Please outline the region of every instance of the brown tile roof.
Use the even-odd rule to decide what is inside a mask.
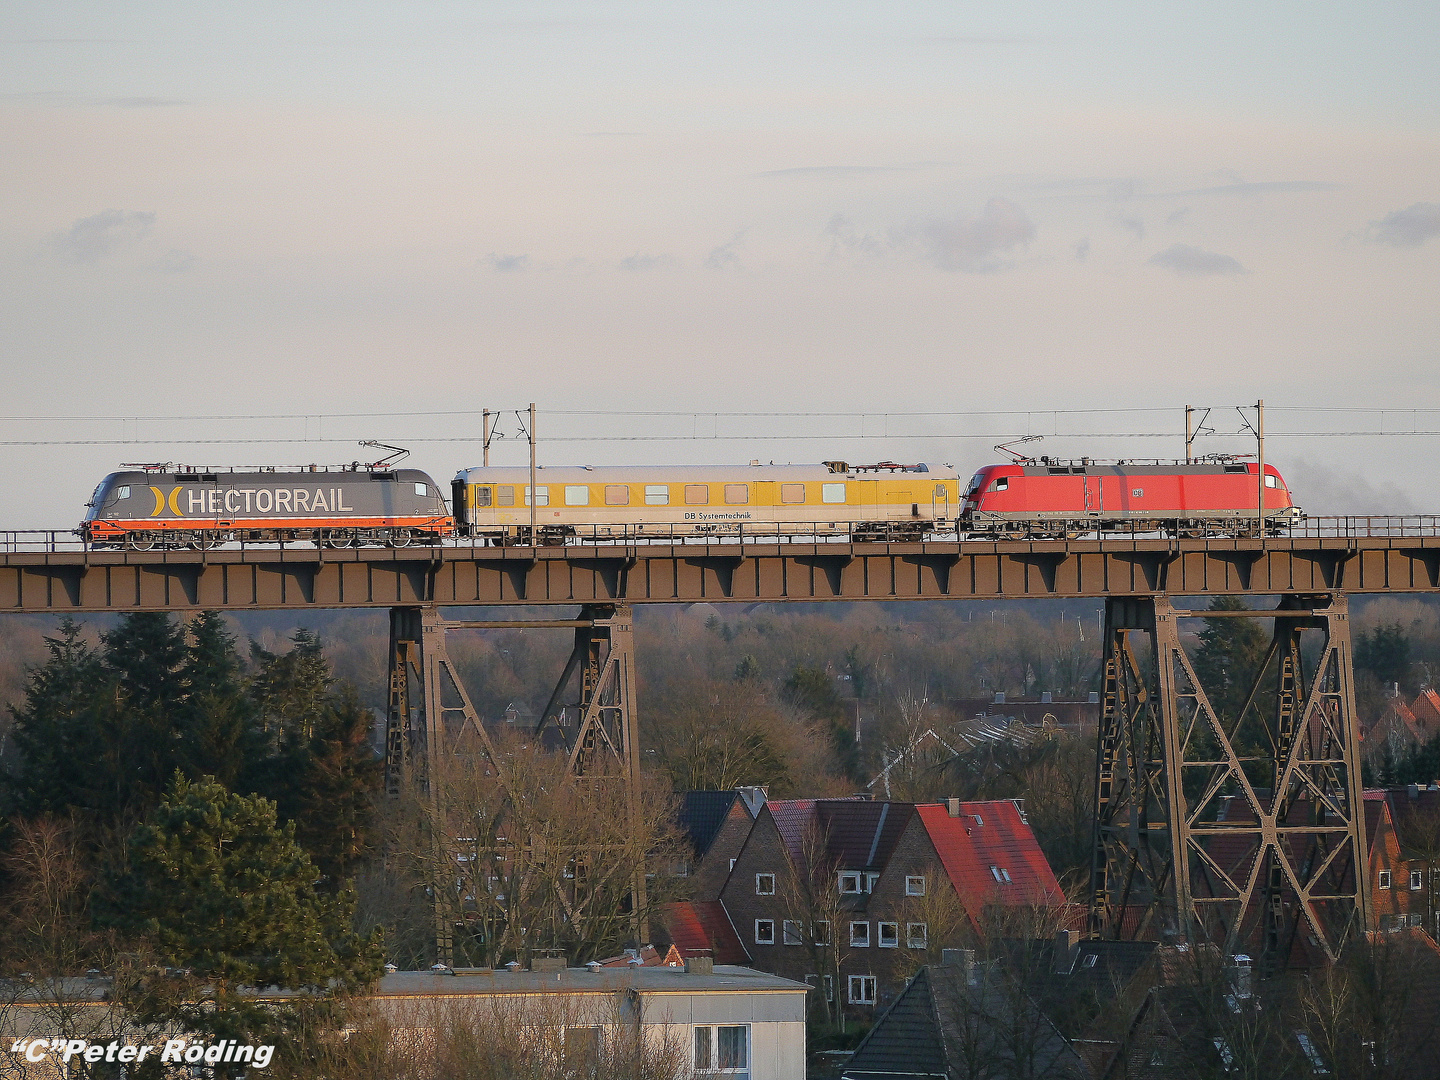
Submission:
[[[713,955],[714,963],[748,965],[751,959],[720,901],[686,901],[663,905],[661,912],[661,919],[670,938],[682,958],[701,955]]]

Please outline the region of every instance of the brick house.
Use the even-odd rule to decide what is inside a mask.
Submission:
[[[1004,912],[1024,922],[1037,910],[1059,916],[1065,899],[1030,829],[1013,800],[916,804],[855,799],[771,801],[761,810],[721,893],[721,900],[757,968],[808,982],[816,989],[816,1008],[830,1001],[849,1011],[866,1014],[893,998],[909,974],[944,947],[971,940],[987,921]]]
[[[1402,927],[1423,927],[1432,938],[1440,942],[1440,787],[1411,785],[1386,789],[1383,793],[1389,836],[1385,838],[1384,862],[1378,864],[1375,853],[1370,857],[1377,873],[1371,882],[1377,916],[1383,912],[1389,919],[1376,919],[1375,929],[1392,930]],[[1388,871],[1388,878],[1380,879],[1380,870]]]
[[[692,897],[699,902],[717,900],[735,859],[749,834],[756,816],[765,801],[765,788],[753,787],[724,791],[688,791],[681,794],[677,823],[689,844],[690,856],[683,870],[690,880]]]

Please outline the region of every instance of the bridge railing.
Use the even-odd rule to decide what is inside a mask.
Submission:
[[[597,525],[579,526],[567,542],[593,546],[778,543],[787,544],[848,543],[852,541],[916,539],[905,532],[905,522],[894,523],[888,531],[873,523],[826,522],[786,523],[784,533],[777,522],[717,523],[712,529],[699,534],[692,523],[640,523],[609,526]],[[1279,538],[1338,539],[1440,537],[1440,515],[1367,515],[1363,516],[1311,516],[1276,533]],[[112,545],[89,545],[72,530],[0,530],[0,553],[77,552],[87,550],[116,550]],[[314,540],[262,541],[236,540],[223,545],[224,550],[314,549]],[[1168,539],[1167,534],[1137,530],[1106,530],[1102,535],[1105,539],[1138,540]],[[490,545],[485,538],[461,538],[444,542],[447,547],[478,548]],[[925,534],[924,539],[939,542],[964,540],[952,529]],[[1096,532],[1070,533],[1074,539],[1096,539]],[[528,547],[528,541],[515,546]]]

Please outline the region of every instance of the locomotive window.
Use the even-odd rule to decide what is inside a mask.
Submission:
[[[565,485],[565,506],[584,506],[589,504],[589,489],[587,485]]]
[[[785,504],[796,504],[805,502],[805,484],[781,484],[781,501]]]
[[[537,486],[535,489],[535,506],[548,506],[548,487],[541,487]],[[527,506],[531,505],[531,490],[528,485],[523,488],[523,505]]]
[[[513,485],[502,485],[497,488],[497,505],[504,507],[513,507],[515,504],[515,489]]]
[[[418,496],[425,496],[427,493],[427,484],[418,482],[415,485],[415,494]]]
[[[966,494],[978,491],[982,484],[984,473],[977,473],[972,477]]]
[[[822,485],[822,503],[843,503],[846,499],[846,485],[842,483],[828,483]]]
[[[704,505],[709,503],[709,492],[708,485],[700,484],[686,484],[685,489],[685,504],[690,505]]]
[[[668,485],[645,485],[645,505],[669,505],[669,490]]]
[[[1264,482],[1266,488],[1278,488],[1278,481],[1276,476],[1266,474]]]
[[[492,488],[488,486],[477,486],[476,491],[476,505],[479,507],[488,507],[492,505]],[[513,488],[511,494],[511,502],[513,505]]]
[[[606,505],[619,506],[624,506],[629,504],[630,491],[628,485],[606,485],[604,495]]]
[[[120,500],[129,499],[131,492],[131,488],[128,486],[122,486],[117,489],[114,496],[116,500]]]
[[[725,484],[724,489],[724,499],[726,504],[748,504],[748,484]]]
[[[1003,477],[996,480],[991,486],[991,491],[1003,491],[1008,489],[1009,481],[1009,477]]]

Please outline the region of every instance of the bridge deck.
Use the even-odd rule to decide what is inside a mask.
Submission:
[[[895,543],[717,541],[708,543],[499,548],[449,545],[437,548],[325,550],[301,544],[198,551],[139,552],[54,550],[0,552],[0,611],[23,612],[369,607],[413,605],[547,605],[616,601],[631,603],[855,600],[1072,598],[1139,595],[1263,594],[1344,591],[1371,593],[1440,591],[1440,537],[1432,535],[1177,540],[1151,538]]]

